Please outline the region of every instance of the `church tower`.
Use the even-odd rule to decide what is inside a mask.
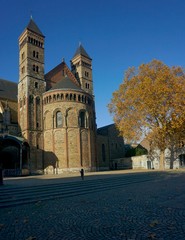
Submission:
[[[92,60],[87,53],[81,44],[80,44],[74,56],[71,61],[71,69],[76,78],[78,79],[81,85],[81,88],[86,92],[92,95],[93,95],[93,89],[92,70]]]
[[[35,168],[36,169],[42,169],[42,151],[43,147],[42,130],[43,126],[42,125],[42,95],[45,91],[46,85],[44,78],[44,36],[38,27],[35,23],[32,18],[31,18],[29,23],[19,38],[19,73],[18,96],[18,122],[21,130],[21,134],[28,142],[30,146],[30,167],[33,172]]]

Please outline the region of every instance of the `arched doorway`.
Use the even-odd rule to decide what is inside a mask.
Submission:
[[[0,166],[2,167],[4,174],[4,176],[15,176],[24,175],[29,173],[29,146],[27,142],[24,142],[22,138],[20,138],[13,136],[8,135],[6,136],[1,136],[0,139]]]

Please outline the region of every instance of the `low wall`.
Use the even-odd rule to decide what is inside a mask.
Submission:
[[[149,160],[147,155],[144,155],[140,156],[135,156],[127,158],[123,158],[115,159],[112,161],[113,169],[150,169],[159,169],[159,158],[156,157],[153,161]],[[166,157],[165,164],[165,169],[169,169],[170,167],[170,162],[169,158]],[[173,169],[178,169],[179,167],[179,161],[178,159],[173,162]]]

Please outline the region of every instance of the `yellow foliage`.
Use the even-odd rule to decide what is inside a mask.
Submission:
[[[156,146],[163,150],[171,143],[178,140],[185,131],[185,71],[180,67],[169,67],[160,61],[154,60],[147,64],[143,64],[137,69],[133,68],[129,68],[125,75],[124,79],[118,90],[113,93],[113,97],[110,104],[108,105],[110,113],[114,116],[114,120],[118,129],[127,140],[139,140],[143,135],[147,136],[155,141]]]

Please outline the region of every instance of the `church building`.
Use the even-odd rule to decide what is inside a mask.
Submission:
[[[19,78],[18,83],[0,79],[0,168],[3,168],[4,176],[35,174],[59,174],[63,172],[69,172],[78,171],[82,168],[86,171],[98,171],[103,170],[116,169],[117,159],[125,155],[125,150],[124,141],[117,131],[114,124],[97,129],[96,122],[95,99],[93,89],[92,66],[92,59],[80,43],[70,62],[70,67],[66,64],[64,60],[46,74],[44,68],[45,63],[44,56],[45,37],[34,21],[31,18],[29,23],[22,33],[19,38]]]
[[[68,67],[64,60],[47,74],[44,70],[44,45],[45,37],[32,18],[19,38],[19,72],[18,95],[18,122],[22,136],[28,143],[30,147],[30,152],[29,169],[33,172],[44,171],[47,173],[79,170],[83,168],[86,170],[91,171],[96,168],[96,149],[95,145],[96,139],[96,124],[95,107],[93,91],[92,66],[92,60],[85,50],[82,45],[79,46],[71,60],[71,68]]]

